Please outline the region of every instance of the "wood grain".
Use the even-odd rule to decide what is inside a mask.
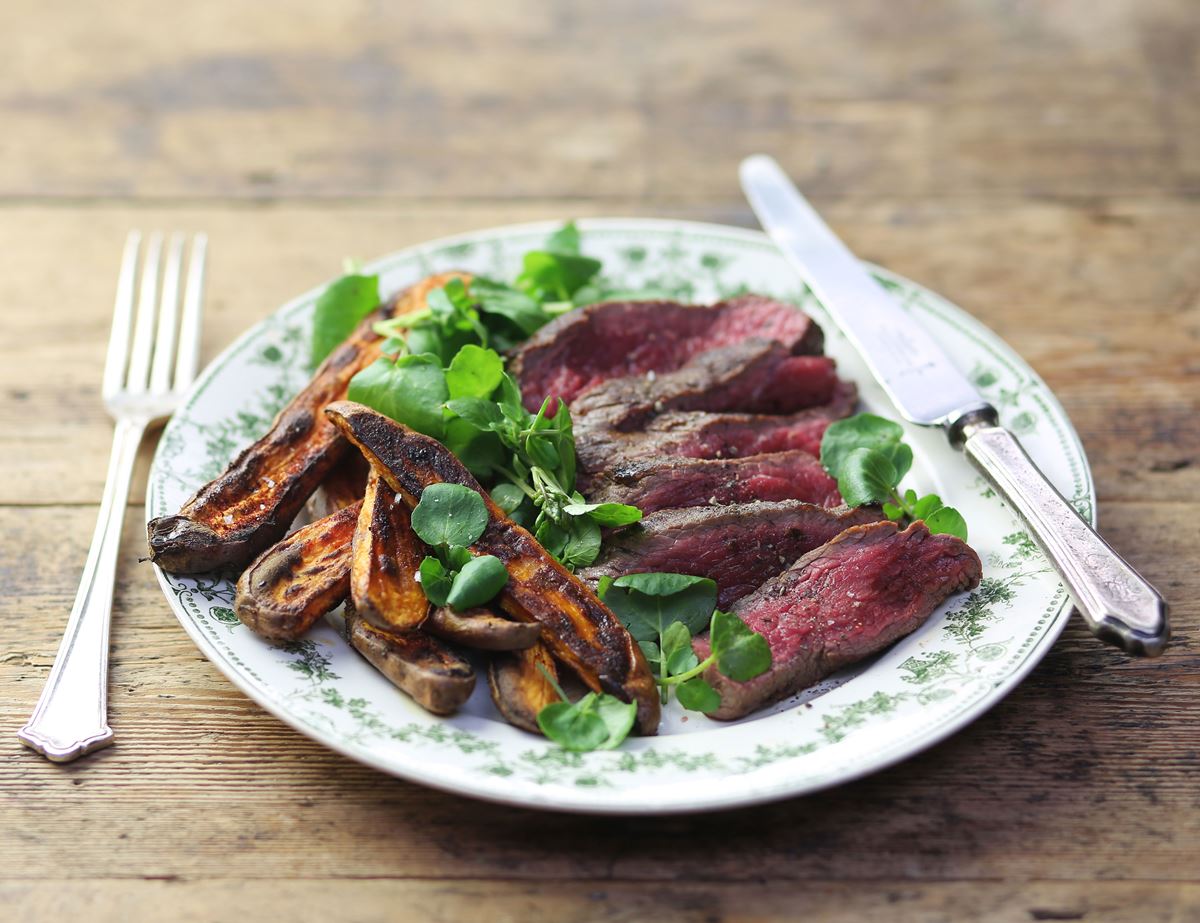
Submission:
[[[857,923],[866,919],[907,920],[934,923],[966,919],[986,919],[1004,923],[1062,920],[1104,920],[1113,923],[1176,923],[1200,913],[1200,887],[1190,884],[1105,882],[1088,884],[1045,881],[999,883],[992,881],[937,882],[881,881],[871,887],[841,882],[742,884],[676,883],[668,891],[655,884],[616,881],[549,883],[423,880],[182,880],[119,882],[104,880],[83,881],[0,882],[0,898],[21,919],[53,919],[84,909],[96,923],[158,921],[166,906],[177,923],[198,923],[247,919],[336,919],[370,923],[403,919],[438,923],[478,918],[482,906],[493,923],[519,923],[545,915],[563,923],[633,923],[655,918],[689,923],[738,923],[819,919],[824,923]]]
[[[0,728],[0,897],[6,919],[231,919],[760,920],[793,919],[1182,921],[1200,917],[1200,731],[1200,502],[1200,19],[1191,0],[1000,4],[983,0],[772,2],[549,3],[321,2],[177,5],[8,0],[0,43],[0,397]],[[1064,403],[1093,462],[1103,534],[1169,597],[1176,640],[1161,660],[1132,660],[1095,642],[1077,619],[1019,689],[960,734],[900,766],[815,797],[701,817],[629,820],[569,817],[480,804],[382,776],[316,745],[259,710],[202,658],[172,617],[148,566],[140,563],[147,444],[133,490],[115,598],[110,702],[116,745],[74,765],[54,766],[20,747],[12,734],[32,708],[50,665],[86,553],[112,431],[97,398],[119,249],[129,227],[206,229],[212,240],[204,358],[283,302],[337,273],[343,256],[370,258],[432,237],[511,222],[590,215],[659,215],[753,226],[736,186],[736,161],[759,148],[776,154],[856,252],[928,286],[974,313],[1032,363]]]

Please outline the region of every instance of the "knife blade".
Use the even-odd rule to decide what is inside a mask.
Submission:
[[[1162,652],[1169,638],[1168,606],[1162,596],[1102,539],[1047,480],[1011,433],[1000,425],[997,413],[933,339],[869,273],[827,225],[773,159],[762,154],[746,158],[739,169],[742,187],[762,226],[855,347],[903,417],[916,424],[945,428],[953,447],[960,449],[1019,514],[1062,578],[1092,633],[1132,654],[1154,656]]]

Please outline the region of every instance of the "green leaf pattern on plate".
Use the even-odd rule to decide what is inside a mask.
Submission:
[[[841,748],[878,737],[891,721],[905,719],[906,741],[931,733],[987,698],[1002,679],[1020,668],[1065,616],[1066,598],[1043,557],[1013,516],[964,465],[950,503],[964,495],[1012,522],[988,545],[978,545],[985,562],[985,580],[974,593],[954,598],[924,631],[919,652],[869,667],[883,677],[857,694],[852,670],[768,712],[762,727],[786,717],[787,729],[747,743],[733,735],[747,726],[726,726],[693,714],[689,721],[713,729],[716,738],[672,731],[654,739],[632,738],[618,750],[578,754],[560,750],[533,736],[475,717],[444,720],[426,716],[361,662],[328,623],[302,641],[273,649],[231,618],[233,575],[168,576],[163,580],[184,625],[214,662],[262,702],[303,730],[378,765],[431,764],[481,782],[459,787],[502,798],[506,787],[526,783],[548,791],[546,804],[593,804],[571,790],[610,791],[615,802],[639,784],[664,793],[684,778],[715,781],[732,776],[771,779],[778,770],[810,789],[844,777],[862,757]],[[246,335],[211,368],[161,438],[146,509],[151,516],[172,512],[193,490],[219,473],[234,455],[268,428],[275,414],[308,378],[304,360],[313,296],[310,292]],[[841,338],[811,294],[778,271],[763,274],[754,268],[773,256],[768,242],[700,225],[685,233],[672,224],[584,225],[584,252],[602,255],[605,274],[596,284],[613,291],[653,289],[672,298],[708,300],[754,290],[801,306],[821,321],[831,346]],[[959,336],[968,372],[1010,425],[1055,446],[1069,470],[1067,494],[1084,515],[1091,514],[1091,482],[1075,437],[1045,386],[962,314],[916,285],[879,271],[877,277],[899,295],[910,311]],[[542,234],[523,230],[492,232],[403,252],[366,269],[381,272],[384,292],[431,270],[460,267],[503,278],[515,275],[521,253],[542,243]],[[897,740],[892,752],[901,756],[912,748]]]

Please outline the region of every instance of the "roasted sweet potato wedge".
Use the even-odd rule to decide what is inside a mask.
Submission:
[[[351,543],[361,504],[355,504],[298,530],[268,549],[243,572],[236,586],[235,610],[241,621],[261,636],[272,639],[291,640],[300,637],[323,615],[333,609],[347,597],[350,587]]]
[[[541,624],[543,640],[554,656],[575,670],[589,687],[638,704],[638,728],[642,734],[654,734],[660,719],[658,692],[643,654],[621,623],[585,583],[565,569],[525,530],[507,518],[454,455],[439,442],[415,432],[362,405],[350,402],[338,402],[325,409],[329,417],[409,506],[415,506],[426,485],[442,482],[460,483],[479,492],[488,506],[490,522],[473,550],[481,554],[493,554],[506,564],[511,579],[498,598],[503,610],[517,620]]]
[[[460,273],[429,276],[371,314],[319,367],[310,383],[278,415],[268,433],[237,456],[222,475],[202,488],[174,515],[156,518],[148,524],[150,558],[166,571],[183,574],[242,566],[285,534],[303,505],[336,464],[347,446],[321,412],[328,403],[344,398],[351,377],[379,357],[381,341],[371,326],[378,320],[422,307],[428,293]]]
[[[445,640],[475,649],[493,651],[512,651],[525,649],[537,644],[542,631],[541,624],[534,622],[518,622],[484,608],[471,609],[464,612],[457,612],[448,607],[435,607],[430,613],[423,626],[423,630]]]
[[[347,607],[347,632],[352,646],[399,688],[430,712],[440,715],[450,714],[463,705],[471,695],[475,684],[475,671],[470,662],[446,645],[421,631],[387,631],[371,625],[356,615],[353,605]]]
[[[538,667],[544,667],[553,678],[557,673],[553,659],[545,645],[538,643],[529,648],[509,654],[500,654],[493,658],[488,671],[489,687],[494,704],[507,721],[515,726],[534,733],[541,733],[536,721],[537,716],[543,707],[559,700],[557,693]]]
[[[376,627],[397,631],[411,630],[421,625],[429,611],[429,604],[416,578],[417,570],[425,553],[424,548],[410,527],[410,511],[383,479],[371,471],[353,539],[350,592],[358,616]]]

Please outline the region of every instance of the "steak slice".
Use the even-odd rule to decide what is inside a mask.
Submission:
[[[706,459],[734,458],[797,449],[819,456],[821,439],[829,423],[850,415],[857,406],[857,390],[854,383],[839,381],[832,400],[827,404],[788,415],[720,414],[697,412],[671,412],[655,417],[642,432],[624,433],[608,428],[600,417],[579,419],[575,423],[576,448],[583,492],[588,493],[587,485],[599,474],[615,464],[670,455]]]
[[[619,463],[592,480],[591,502],[615,502],[636,505],[645,513],[666,509],[709,505],[765,501],[800,500],[826,507],[835,507],[843,504],[836,481],[827,473],[816,458],[807,452],[794,450],[735,459],[696,459],[667,456]]]
[[[831,401],[837,382],[834,360],[821,356],[794,356],[778,341],[751,338],[732,345],[700,353],[674,372],[613,379],[593,388],[571,404],[573,418],[584,418],[598,414],[608,428],[624,432],[642,429],[653,416],[670,410],[719,412],[740,411],[782,415]]]
[[[671,572],[711,578],[717,582],[720,606],[727,607],[785,569],[805,553],[821,545],[849,527],[879,520],[882,514],[877,508],[831,509],[799,501],[789,500],[657,511],[643,518],[641,522],[608,538],[598,562],[580,573],[585,579],[596,581],[602,576],[616,577],[636,572]]]
[[[982,576],[979,556],[959,538],[943,534],[931,535],[923,522],[915,522],[902,532],[895,523],[885,521],[851,528],[796,561],[794,565],[737,603],[733,611],[769,642],[773,663],[767,672],[746,682],[736,682],[710,668],[704,676],[723,698],[720,708],[709,716],[721,719],[735,719],[810,686],[831,673],[880,651],[917,628],[953,593],[976,588]],[[709,654],[707,638],[694,642],[702,659]]]
[[[778,340],[792,354],[819,354],[823,346],[823,333],[812,319],[796,308],[762,296],[748,295],[706,306],[691,306],[665,301],[618,301],[595,304],[570,312],[549,323],[513,352],[508,368],[519,383],[527,408],[534,413],[548,395],[570,402],[587,390],[611,378],[673,371],[704,350],[730,345],[750,337]]]

